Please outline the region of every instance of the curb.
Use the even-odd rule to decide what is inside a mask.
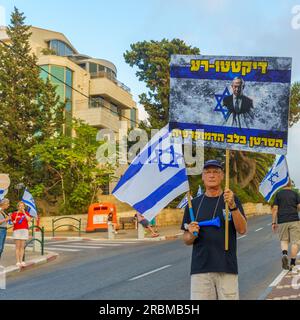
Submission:
[[[59,255],[58,253],[50,252],[48,252],[48,254],[41,257],[30,260],[27,263],[26,261],[26,266],[20,268],[14,265],[12,265],[7,267],[6,266],[4,271],[6,275],[7,276],[14,275],[12,274],[23,272],[36,266],[44,264],[52,261],[56,259]]]
[[[113,239],[103,238],[96,238],[76,237],[50,237],[52,236],[44,237],[45,240],[65,241],[70,240],[76,240],[93,241],[97,241],[101,240],[101,241],[105,240],[110,241],[116,241],[120,242],[125,241],[160,241],[171,240],[175,240],[179,238],[184,234],[182,233],[180,233],[175,235],[161,236],[154,238],[142,238],[144,239],[132,238]],[[7,239],[12,239],[11,237],[7,237]]]

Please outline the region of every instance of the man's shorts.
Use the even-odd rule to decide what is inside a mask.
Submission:
[[[221,273],[201,273],[197,274],[193,274],[191,277],[191,300],[239,300],[238,276],[237,274]]]
[[[140,221],[140,224],[145,228],[147,228],[149,225],[149,221],[146,219],[144,219]]]
[[[292,244],[300,244],[300,221],[293,221],[295,222],[291,222],[283,223],[279,224],[279,228],[278,229],[279,233],[279,237],[280,241],[286,241]]]

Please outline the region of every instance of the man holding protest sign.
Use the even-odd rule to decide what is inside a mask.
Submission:
[[[238,283],[238,271],[236,251],[236,232],[243,235],[247,230],[247,224],[243,209],[239,200],[230,189],[222,190],[221,184],[224,178],[223,166],[216,159],[205,162],[203,170],[202,177],[206,191],[200,196],[193,199],[192,204],[195,214],[195,222],[191,221],[189,214],[189,208],[186,207],[181,229],[185,230],[184,237],[184,242],[188,245],[193,245],[193,249],[191,269],[191,300],[235,300],[239,299]],[[228,203],[230,212],[229,219],[229,250],[225,252],[224,249],[225,225],[225,203]],[[199,227],[198,222],[212,220],[217,217],[221,220],[220,228],[215,226]],[[194,235],[195,231],[199,236]]]
[[[170,128],[176,130],[176,136],[191,136],[195,144],[202,140],[204,147],[226,149],[225,192],[222,196],[221,183],[224,177],[219,165],[205,166],[202,177],[207,192],[201,197],[197,197],[185,212],[182,228],[186,230],[184,238],[186,244],[193,244],[191,299],[238,299],[236,249],[236,231],[242,234],[246,232],[246,222],[241,205],[238,200],[229,189],[229,150],[244,151],[285,155],[287,150],[289,103],[292,59],[287,57],[212,56],[199,55],[172,55],[170,66]],[[217,216],[220,220],[220,228],[204,225],[202,219],[212,219]],[[247,81],[247,97],[242,94]],[[221,212],[225,206],[225,219]],[[184,135],[183,130],[189,131]],[[197,213],[194,218],[193,210]],[[230,84],[232,91],[230,95]],[[199,226],[202,222],[203,227]]]

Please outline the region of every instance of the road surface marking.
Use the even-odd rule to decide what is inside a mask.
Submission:
[[[70,243],[78,241],[77,242],[79,241],[77,240],[71,240],[57,241],[53,240],[51,241],[46,241],[45,244],[48,245],[57,244],[66,243]]]
[[[238,237],[237,240],[241,239],[246,237],[246,235],[245,235]]]
[[[273,223],[269,223],[268,226],[271,226],[272,224]]]
[[[122,246],[122,244],[116,244],[100,243],[78,243],[75,245],[85,245],[93,247],[94,246],[100,246],[98,245],[105,246],[109,246],[113,247]]]
[[[264,228],[260,228],[256,230],[254,231],[257,232],[263,229]]]
[[[162,267],[151,271],[140,275],[130,279],[127,281],[133,281],[149,275],[165,269],[171,267],[171,265],[167,265]]]
[[[101,246],[93,247],[89,246],[79,245],[53,245],[53,247],[57,248],[55,247],[70,248],[74,248],[89,249],[93,249],[104,248]]]
[[[77,252],[81,250],[73,249],[60,248],[54,247],[45,247],[46,250],[50,250],[55,252],[56,251],[60,251],[73,252]]]
[[[278,284],[289,271],[290,270],[283,270],[277,277],[269,286],[270,287],[276,287]]]

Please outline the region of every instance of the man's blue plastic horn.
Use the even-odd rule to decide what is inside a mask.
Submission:
[[[216,227],[220,228],[221,224],[220,219],[219,217],[214,218],[216,219],[202,221],[198,223],[199,227],[215,226]]]

